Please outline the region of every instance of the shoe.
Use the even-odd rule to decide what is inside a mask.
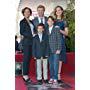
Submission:
[[[53,80],[53,84],[58,84],[58,81],[57,80]]]
[[[44,83],[47,84],[48,84],[48,80],[44,80]]]
[[[23,81],[24,81],[26,85],[29,84],[33,84],[30,78],[29,77],[26,81],[23,77]]]
[[[43,84],[42,80],[37,80],[39,85],[42,85]]]
[[[48,83],[51,84],[53,84],[53,79],[50,79]]]
[[[65,83],[61,80],[58,80],[59,85],[60,84]]]

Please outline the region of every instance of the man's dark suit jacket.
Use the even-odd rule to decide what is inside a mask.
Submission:
[[[38,17],[35,17],[32,21],[35,27],[36,30],[39,23]],[[46,31],[48,26],[47,21],[47,17],[45,15],[45,25],[44,23],[45,27],[45,31]]]

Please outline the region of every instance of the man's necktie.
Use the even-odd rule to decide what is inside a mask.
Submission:
[[[43,23],[43,18],[41,18],[41,23]]]

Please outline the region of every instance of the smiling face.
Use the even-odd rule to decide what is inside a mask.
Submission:
[[[24,17],[29,18],[31,15],[30,11],[28,10],[30,9],[25,9],[24,13]]]
[[[52,18],[48,18],[48,21],[47,22],[49,26],[52,26],[54,24],[54,20],[53,22]]]
[[[63,10],[59,7],[57,7],[56,10],[56,15],[61,17],[63,12]]]
[[[37,11],[39,16],[42,17],[44,16],[44,9],[42,8],[38,8]]]
[[[42,33],[44,30],[43,26],[38,26],[37,31],[38,29],[38,33]]]

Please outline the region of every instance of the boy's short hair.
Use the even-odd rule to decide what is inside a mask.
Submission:
[[[49,20],[49,18],[53,20],[51,21],[55,21],[55,20],[53,16],[49,16],[48,18]]]
[[[45,27],[43,23],[41,23],[37,25],[37,29],[39,26],[42,26],[44,30],[45,28]]]

